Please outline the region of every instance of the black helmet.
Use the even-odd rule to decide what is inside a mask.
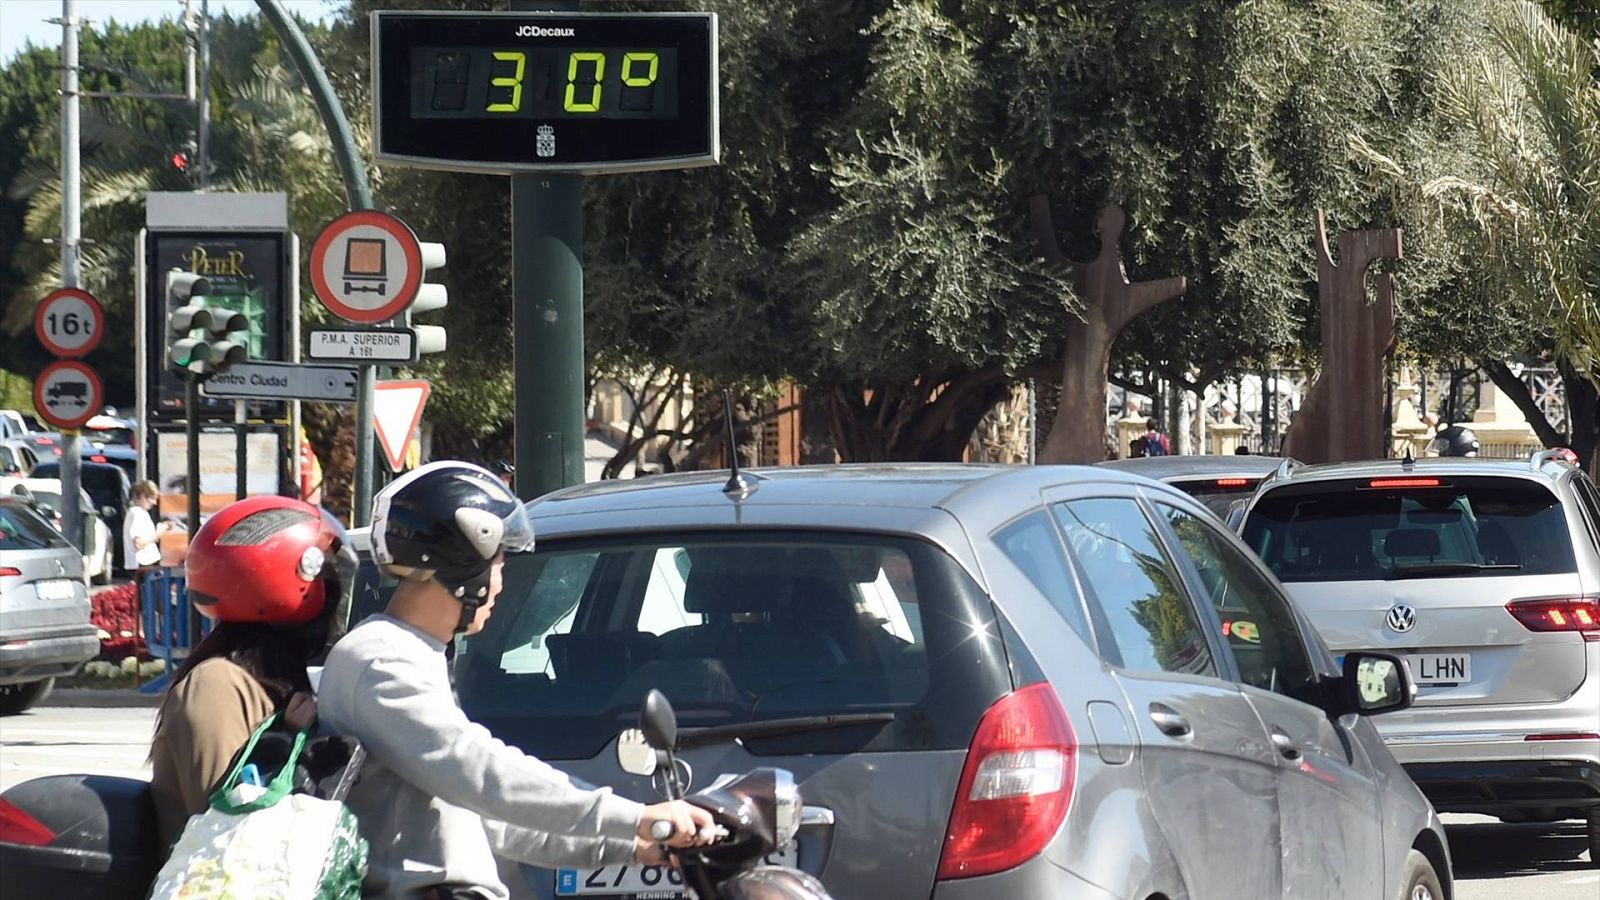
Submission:
[[[1479,451],[1480,444],[1474,432],[1464,426],[1453,425],[1439,431],[1429,445],[1429,449],[1435,452],[1442,457],[1476,457]]]
[[[455,460],[426,464],[391,483],[374,498],[371,537],[373,556],[385,573],[408,580],[436,580],[463,602],[463,629],[487,598],[490,568],[498,552],[531,550],[534,542],[532,525],[522,504],[495,475],[481,467]]]
[[[489,467],[494,473],[498,474],[515,475],[515,466],[510,460],[502,458],[494,460],[490,463]]]

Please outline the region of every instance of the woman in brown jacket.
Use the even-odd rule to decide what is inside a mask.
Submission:
[[[194,537],[185,565],[188,596],[215,625],[173,676],[160,708],[152,744],[152,789],[161,841],[170,847],[192,815],[204,811],[233,759],[255,729],[273,712],[283,712],[282,722],[289,729],[308,728],[317,717],[306,665],[328,647],[342,586],[354,576],[355,558],[339,526],[314,507],[286,497],[256,497],[230,504],[208,520]]]

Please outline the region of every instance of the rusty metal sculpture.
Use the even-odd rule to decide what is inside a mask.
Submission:
[[[1283,454],[1307,462],[1334,462],[1385,457],[1389,443],[1383,431],[1385,360],[1394,343],[1396,318],[1391,275],[1381,272],[1376,279],[1376,302],[1368,304],[1364,279],[1369,266],[1378,258],[1398,259],[1402,258],[1402,230],[1397,228],[1348,231],[1338,237],[1339,258],[1337,264],[1330,254],[1322,209],[1315,216],[1323,368],[1292,422],[1283,444]]]
[[[1068,321],[1063,355],[1060,403],[1049,433],[1037,456],[1040,463],[1090,463],[1105,459],[1105,414],[1110,354],[1116,338],[1131,321],[1157,305],[1184,294],[1187,280],[1182,276],[1130,284],[1121,258],[1119,244],[1127,216],[1118,205],[1108,205],[1100,211],[1097,223],[1101,246],[1094,260],[1084,263],[1068,260],[1059,247],[1047,196],[1037,195],[1031,201],[1031,218],[1034,235],[1047,264],[1071,270],[1076,291],[1083,304],[1081,320]]]

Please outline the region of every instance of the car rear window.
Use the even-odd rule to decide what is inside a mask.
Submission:
[[[1283,582],[1377,580],[1408,577],[1459,577],[1573,573],[1576,565],[1566,519],[1557,496],[1540,484],[1518,479],[1475,476],[1441,478],[1425,477],[1355,480],[1289,485],[1269,492],[1250,509],[1244,523],[1242,536]]]
[[[124,502],[126,480],[118,470],[108,464],[83,465],[80,471],[81,485],[99,509],[109,506],[120,508]],[[40,478],[60,478],[59,462],[50,462],[37,465],[30,475]]]
[[[13,501],[0,501],[0,550],[32,550],[64,548],[69,546],[65,539],[40,517]]]
[[[636,726],[639,707],[651,687],[666,693],[684,727],[851,713],[892,713],[893,722],[745,741],[755,754],[836,753],[857,751],[965,748],[984,710],[1012,687],[992,608],[978,585],[944,552],[922,541],[869,535],[764,532],[757,536],[706,535],[541,544],[537,552],[508,558],[502,593],[487,628],[467,640],[455,672],[463,709],[502,739],[544,759],[593,758],[621,729]]]
[[[1232,503],[1254,491],[1260,478],[1239,476],[1235,477],[1219,476],[1200,479],[1177,480],[1170,482],[1173,486],[1192,496],[1220,518],[1225,519]]]

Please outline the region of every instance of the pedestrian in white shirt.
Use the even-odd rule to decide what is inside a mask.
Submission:
[[[157,486],[153,481],[145,480],[133,485],[129,495],[130,505],[124,517],[122,532],[124,552],[124,564],[141,582],[145,571],[159,566],[161,559],[160,536],[169,532],[172,526],[164,521],[156,523],[149,512],[157,506],[159,495]]]

